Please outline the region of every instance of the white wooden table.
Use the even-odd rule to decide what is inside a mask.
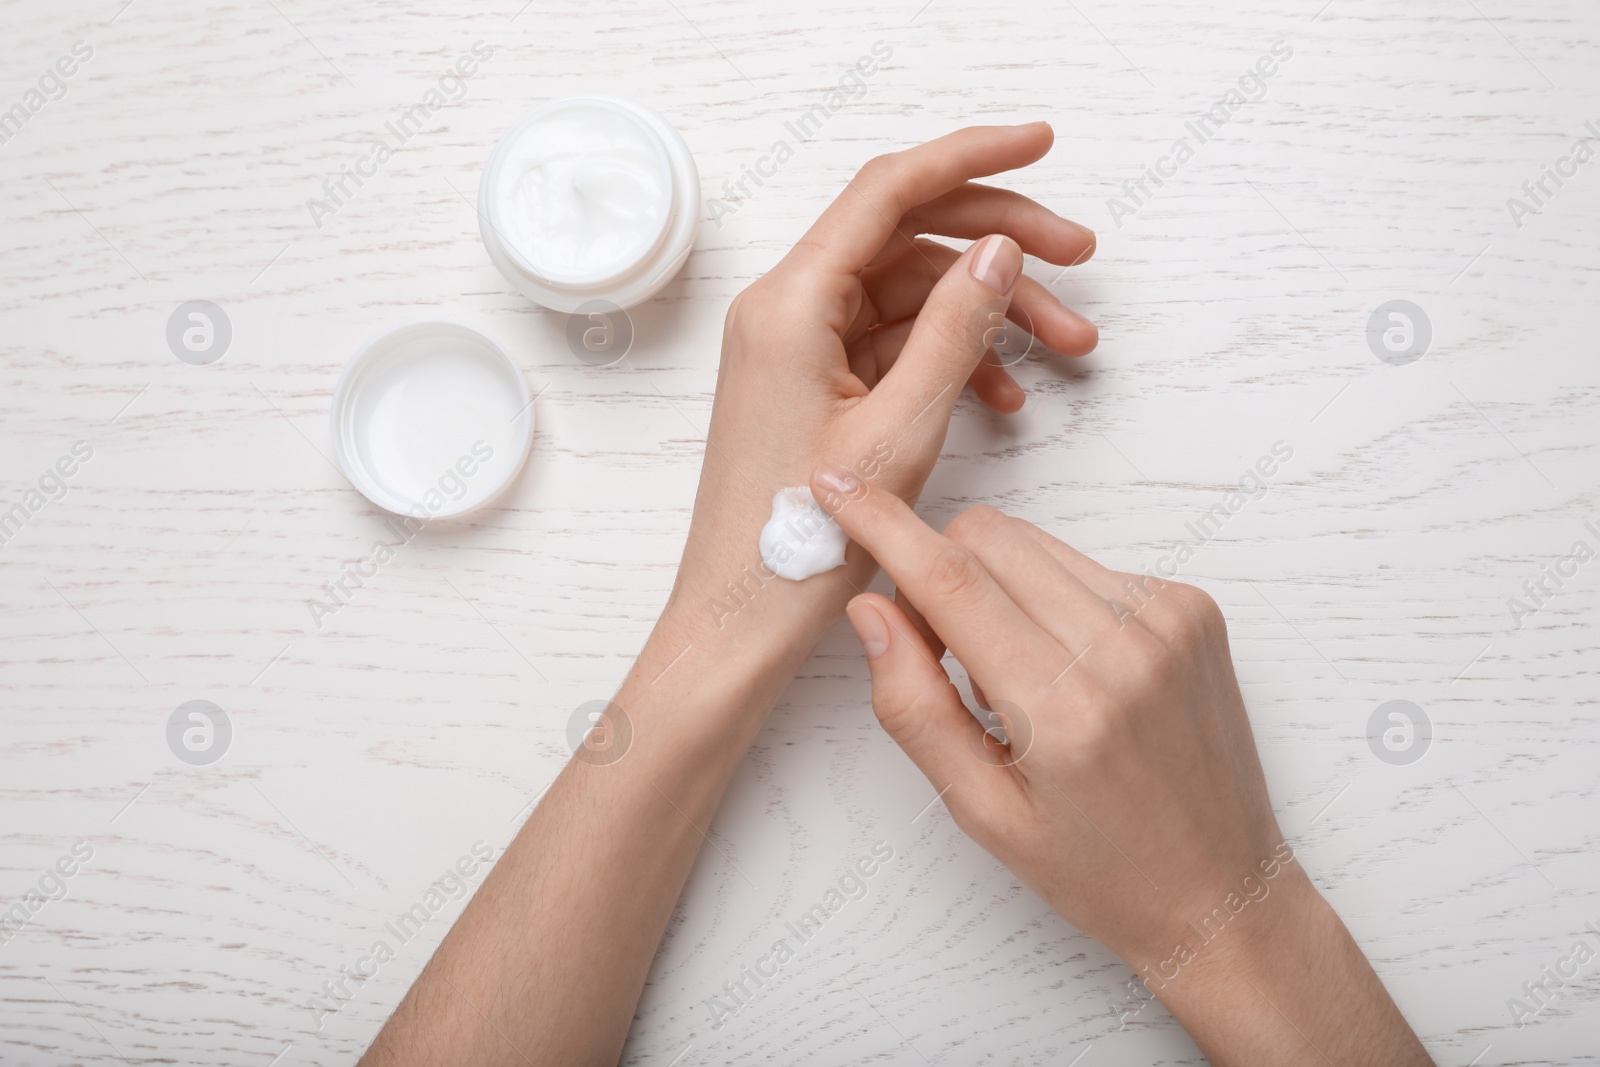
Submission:
[[[1599,928],[1600,563],[1583,564],[1518,625],[1507,602],[1600,526],[1600,373],[1592,311],[1600,275],[1600,161],[1580,166],[1523,218],[1506,205],[1600,120],[1599,11],[1580,0],[1248,0],[1244,4],[962,2],[774,5],[708,0],[344,5],[77,1],[6,6],[2,105],[26,110],[0,149],[4,231],[0,507],[25,509],[1,550],[0,911],[21,904],[26,921],[0,948],[0,1063],[350,1064],[406,989],[463,904],[427,890],[476,845],[499,852],[564,759],[571,710],[611,693],[664,599],[690,511],[726,302],[772,263],[867,156],[975,122],[1051,119],[1057,147],[1012,184],[1100,231],[1099,258],[1054,286],[1103,325],[1100,351],[1082,363],[1025,362],[1026,410],[1001,419],[964,400],[922,509],[934,522],[981,501],[1025,515],[1121,568],[1159,561],[1276,441],[1293,449],[1267,496],[1239,508],[1183,570],[1222,602],[1280,822],[1442,1065],[1600,1063],[1600,960],[1589,963],[1520,1028],[1507,1002]],[[857,642],[841,626],[793,684],[736,777],[656,961],[623,1059],[629,1064],[1194,1064],[1199,1053],[1161,1008],[1127,999],[1128,967],[1057,918],[955,829],[928,785],[875,726]],[[516,297],[485,259],[470,199],[497,134],[536,102],[577,91],[624,92],[664,111],[696,152],[707,198],[718,197],[880,40],[893,56],[772,178],[701,235],[683,277],[635,314],[637,344],[620,366],[591,368],[566,350],[562,319]],[[318,630],[305,603],[386,530],[331,464],[325,417],[337,371],[364,339],[406,319],[459,317],[507,345],[540,395],[530,466],[501,504],[466,521],[433,523]],[[897,854],[743,1012],[715,1031],[706,1004],[879,839]],[[478,40],[493,58],[319,228],[306,205]],[[219,304],[233,327],[228,351],[208,366],[175,359],[164,334],[174,308],[196,298]],[[1422,359],[1396,367],[1368,346],[1368,316],[1396,298],[1423,308],[1433,336]],[[215,763],[183,763],[168,744],[168,718],[191,699],[223,708],[232,736]],[[1368,717],[1390,699],[1414,702],[1433,737],[1386,762],[1368,741]],[[1293,55],[1202,144],[1189,128],[1280,40]],[[1129,215],[1110,203],[1186,136],[1194,152]],[[54,100],[26,95],[80,39],[91,49]],[[83,441],[60,500],[27,493]],[[420,902],[431,921],[401,943],[385,926]],[[383,938],[396,954],[363,983],[350,974]]]

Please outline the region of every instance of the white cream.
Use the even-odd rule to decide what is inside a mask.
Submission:
[[[798,581],[844,565],[848,537],[842,529],[817,503],[809,487],[782,488],[773,496],[771,516],[759,535],[759,552],[766,567],[781,578]]]
[[[672,174],[661,142],[638,116],[618,108],[587,106],[555,109],[521,131],[499,166],[496,195],[505,209],[498,225],[516,253],[537,273],[550,280],[582,283],[605,282],[652,253],[664,234],[672,206]]]
[[[654,111],[629,101],[597,96],[558,99],[532,112],[506,133],[490,158],[480,189],[480,230],[491,259],[513,285],[543,306],[571,313],[601,301],[622,308],[649,298],[677,273],[688,256],[698,224],[700,180],[683,138]]]

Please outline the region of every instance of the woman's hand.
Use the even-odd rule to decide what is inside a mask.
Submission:
[[[874,708],[884,728],[926,775],[959,825],[1067,919],[1124,957],[1216,1063],[1430,1063],[1339,919],[1317,894],[1276,824],[1230,655],[1223,615],[1206,593],[1187,585],[1108,570],[1032,525],[989,508],[966,510],[940,536],[917,518],[894,488],[832,465],[813,474],[813,494],[853,538],[851,553],[871,553],[896,581],[899,604],[874,593],[853,599],[847,610],[870,661]],[[991,710],[988,731],[968,710],[939,663],[947,646],[968,670],[978,705]]]
[[[995,411],[1013,412],[1023,404],[1023,392],[993,356],[991,344],[1009,314],[1055,352],[1077,356],[1094,349],[1096,328],[1021,273],[1023,252],[1063,266],[1083,262],[1096,248],[1092,232],[1015,193],[972,183],[971,179],[1025,166],[1043,157],[1054,139],[1048,124],[974,128],[869,161],[788,255],[735,299],[727,315],[719,378],[699,492],[674,600],[701,624],[721,629],[750,602],[761,602],[759,629],[777,632],[791,619],[817,633],[871,575],[872,561],[862,556],[851,568],[767,594],[755,542],[777,489],[804,484],[812,467],[829,457],[870,475],[905,501],[915,500],[938,455],[952,410],[965,382]],[[977,240],[962,254],[918,235],[926,233]]]

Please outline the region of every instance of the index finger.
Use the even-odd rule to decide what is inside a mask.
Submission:
[[[901,217],[911,209],[956,189],[972,179],[1026,166],[1044,156],[1053,142],[1053,132],[1047,122],[1038,122],[1015,126],[968,127],[905,150],[879,156],[869,160],[796,245],[810,249],[829,268],[851,274],[867,266],[895,231]]]
[[[989,694],[1004,696],[1021,680],[1048,668],[1063,658],[1063,647],[1043,630],[1006,593],[971,551],[931,529],[895,494],[869,484],[844,467],[823,466],[812,473],[812,494],[855,542],[867,550],[914,601],[926,619]]]

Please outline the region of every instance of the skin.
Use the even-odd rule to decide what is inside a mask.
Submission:
[[[1108,570],[1031,524],[984,506],[966,510],[940,535],[925,525],[899,497],[839,467],[824,466],[811,479],[819,500],[859,546],[883,561],[906,607],[873,593],[855,598],[846,609],[871,665],[874,708],[881,724],[943,795],[955,822],[1065,918],[1107,945],[1138,971],[1214,1064],[1432,1063],[1343,925],[1317,892],[1276,825],[1231,659],[1223,616],[1212,598],[1194,587]],[[981,708],[992,709],[988,728],[971,714],[939,663],[947,647],[970,672]]]
[[[685,552],[669,602],[605,717],[547,792],[361,1061],[365,1064],[612,1064],[618,1060],[651,960],[728,781],[782,690],[846,607],[870,658],[875,709],[888,732],[941,790],[957,822],[1057,910],[1138,967],[1162,968],[1177,940],[1280,844],[1216,608],[1197,591],[1169,584],[1130,620],[1118,619],[1095,590],[1108,573],[1027,524],[980,508],[937,535],[909,511],[939,454],[962,385],[1000,413],[1017,410],[1025,398],[989,345],[1010,315],[1053,351],[1072,357],[1093,350],[1096,328],[1022,273],[1022,252],[1067,267],[1094,254],[1094,234],[1028,199],[974,180],[1033,163],[1052,145],[1048,125],[975,127],[869,162],[782,261],[735,299],[728,313],[706,456]],[[1216,1063],[1430,1062],[1342,925],[1292,860],[1263,884],[1272,887],[1155,991]],[[798,583],[765,577],[755,546],[775,489],[809,482],[853,538],[845,566]],[[1031,738],[1025,755],[982,732],[938,665],[947,644],[995,699],[1002,721]],[[861,593],[881,563],[900,584],[899,603]],[[1095,647],[1053,685],[1052,677],[1092,639]],[[974,240],[962,254],[922,234]]]

